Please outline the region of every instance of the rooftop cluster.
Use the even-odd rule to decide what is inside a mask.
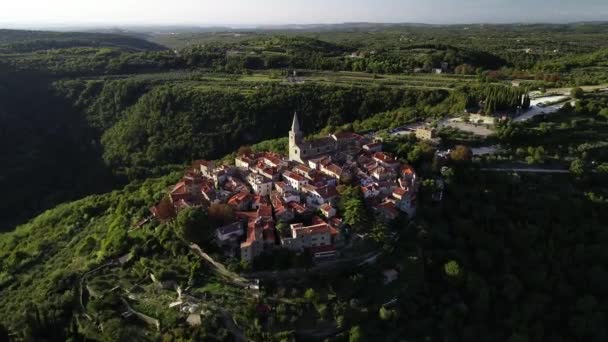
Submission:
[[[160,203],[150,209],[157,219],[165,220],[184,208],[199,206],[207,207],[217,204],[227,205],[235,211],[234,222],[216,228],[216,241],[234,256],[239,255],[243,260],[251,261],[268,249],[285,248],[297,252],[309,251],[317,259],[335,256],[341,244],[344,225],[339,206],[340,197],[338,185],[345,183],[360,187],[365,203],[370,206],[380,219],[389,221],[396,218],[401,211],[411,217],[415,215],[417,185],[415,172],[411,166],[401,163],[390,154],[382,151],[382,144],[352,133],[333,134],[326,138],[302,141],[297,117],[294,117],[290,139],[290,157],[270,152],[246,152],[236,156],[234,166],[218,165],[211,161],[196,161],[169,193],[170,210],[163,210],[169,203]],[[318,152],[305,150],[311,147],[318,148]]]

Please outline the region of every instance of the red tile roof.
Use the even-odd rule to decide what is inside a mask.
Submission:
[[[304,177],[296,173],[289,171],[287,171],[283,173],[283,177],[291,179],[298,182],[302,182],[306,180]]]
[[[390,154],[383,152],[377,152],[373,154],[374,158],[383,162],[393,162],[394,160],[394,159]]]
[[[393,191],[393,195],[401,199],[401,198],[407,194],[407,190],[406,190],[402,188],[398,187]]]
[[[323,211],[328,212],[333,208],[330,203],[326,203],[324,204],[319,208]]]
[[[258,215],[258,217],[267,217],[271,218],[272,216],[272,208],[270,205],[266,204],[262,204],[258,209],[257,213]]]
[[[409,165],[403,165],[401,168],[401,170],[402,174],[407,175],[411,175],[415,174],[415,172],[413,168]]]
[[[338,193],[335,186],[325,186],[323,187],[317,188],[316,191],[323,199],[330,199],[335,197],[338,196]]]
[[[174,186],[171,191],[171,194],[184,194],[188,192],[186,188],[186,185],[184,181],[181,181]]]
[[[309,209],[299,203],[292,201],[287,204],[289,207],[293,209],[297,212],[301,214],[306,212]]]
[[[244,192],[240,192],[233,196],[232,196],[228,202],[228,204],[233,205],[238,205],[243,202],[249,200],[251,196],[249,193]]]
[[[343,173],[343,169],[337,165],[332,163],[328,165],[324,168],[333,174],[339,176]]]
[[[330,233],[330,229],[328,224],[326,223],[320,223],[322,224],[311,225],[313,226],[301,227],[295,228],[299,234],[308,235],[316,235],[321,234]]]

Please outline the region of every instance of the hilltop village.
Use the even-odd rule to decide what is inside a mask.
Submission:
[[[382,151],[382,143],[353,133],[336,133],[320,139],[304,139],[296,113],[289,134],[289,153],[288,157],[276,153],[247,151],[236,156],[234,165],[216,165],[214,161],[199,160],[186,172],[181,181],[173,186],[169,193],[170,211],[161,202],[149,210],[158,220],[167,220],[183,209],[198,206],[209,207],[221,205],[228,206],[233,212],[233,221],[216,228],[215,239],[229,257],[240,257],[242,261],[250,262],[266,250],[284,248],[298,253],[306,250],[317,260],[335,257],[344,243],[343,233],[347,228],[339,209],[340,197],[337,186],[345,183],[360,187],[365,202],[380,220],[390,221],[398,217],[401,211],[412,218],[416,211],[416,196],[418,184],[415,171],[411,166],[401,163],[388,153]]]

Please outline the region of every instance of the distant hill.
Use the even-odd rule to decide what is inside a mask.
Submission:
[[[0,51],[21,53],[53,49],[80,47],[114,47],[132,51],[157,51],[164,50],[164,47],[152,42],[142,39],[130,36],[119,34],[68,32],[34,31],[18,30],[0,30]]]

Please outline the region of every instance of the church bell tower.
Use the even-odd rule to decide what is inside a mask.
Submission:
[[[301,151],[299,145],[302,140],[302,132],[301,132],[298,118],[297,113],[294,113],[291,129],[289,132],[289,159],[293,161],[297,161],[302,162],[301,155]]]

